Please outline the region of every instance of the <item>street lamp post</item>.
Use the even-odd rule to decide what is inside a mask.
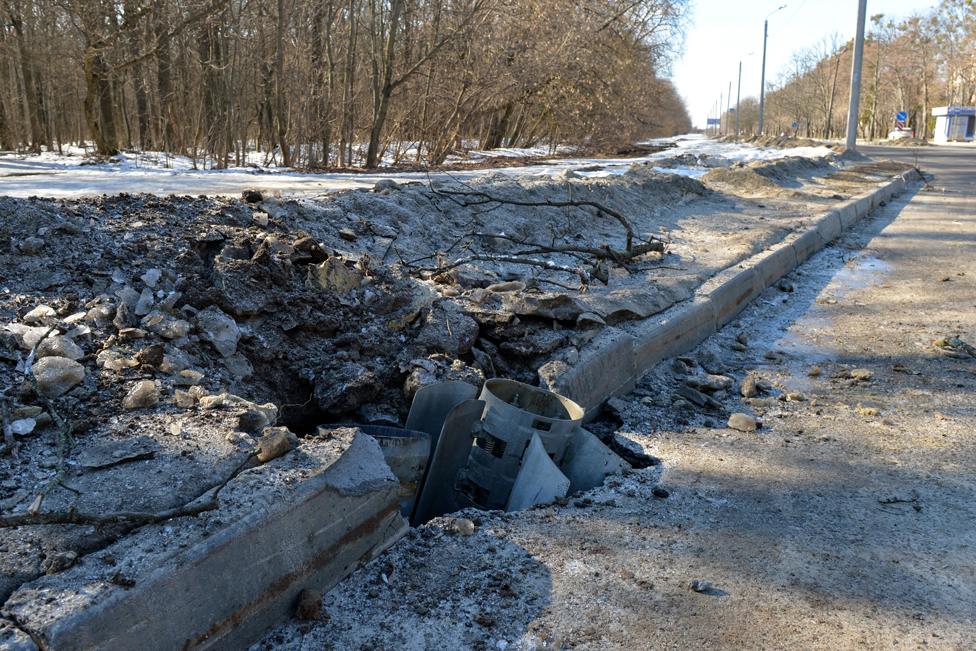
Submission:
[[[764,125],[764,103],[765,81],[766,54],[768,34],[768,18],[779,11],[785,8],[787,4],[784,4],[766,16],[764,23],[763,50],[761,76],[761,87],[759,108],[758,129],[759,135],[763,135]]]

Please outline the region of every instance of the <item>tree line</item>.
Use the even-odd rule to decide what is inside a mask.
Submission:
[[[943,0],[930,10],[896,21],[882,14],[871,16],[865,40],[858,128],[859,138],[884,138],[895,125],[895,115],[902,110],[908,114],[907,126],[920,138],[929,138],[934,122],[930,109],[938,106],[976,104],[976,2],[972,0]],[[815,138],[837,138],[846,134],[853,41],[843,42],[838,36],[830,36],[813,47],[794,54],[788,67],[767,90],[765,110],[765,132],[772,135],[793,134],[792,124],[797,123],[796,135]],[[752,97],[740,106],[740,130],[753,134],[758,129],[758,102]],[[727,126],[734,130],[734,114]]]
[[[107,157],[127,148],[188,154],[202,165],[218,167],[245,164],[251,151],[267,152],[268,162],[312,168],[376,166],[383,160],[440,165],[452,151],[470,143],[482,148],[567,144],[606,150],[645,138],[688,131],[691,121],[665,73],[681,42],[689,0],[0,0],[0,149],[38,151],[88,142],[96,153]]]

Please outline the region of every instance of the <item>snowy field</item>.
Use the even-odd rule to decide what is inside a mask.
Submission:
[[[120,155],[116,163],[87,164],[81,149],[61,155],[52,152],[31,156],[9,154],[0,156],[0,195],[19,197],[37,196],[67,198],[106,194],[133,193],[228,196],[236,196],[246,189],[257,189],[267,193],[286,195],[313,196],[350,188],[369,188],[382,179],[402,181],[426,181],[427,174],[398,172],[352,173],[320,173],[295,171],[287,168],[254,166],[219,170],[194,169],[191,159],[175,156],[154,154]],[[833,153],[827,147],[771,148],[739,143],[722,143],[695,134],[652,141],[646,144],[674,144],[672,148],[646,156],[619,158],[559,158],[521,166],[430,174],[433,180],[452,178],[469,179],[491,173],[525,177],[554,176],[571,171],[581,176],[598,177],[624,173],[633,164],[650,164],[660,172],[695,177],[701,176],[710,169],[740,162],[777,159],[788,156],[823,157]],[[504,150],[477,152],[475,156],[537,156],[539,150]]]

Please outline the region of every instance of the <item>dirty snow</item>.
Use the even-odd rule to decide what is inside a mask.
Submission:
[[[133,193],[235,196],[245,189],[259,189],[268,193],[297,196],[315,196],[340,190],[371,187],[384,178],[402,181],[426,181],[427,175],[419,172],[331,173],[302,172],[286,168],[261,166],[264,154],[251,154],[246,167],[219,170],[198,168],[190,158],[151,152],[119,155],[118,162],[88,164],[81,147],[69,147],[61,154],[49,152],[33,156],[8,154],[0,156],[0,194],[15,197],[43,196],[69,198],[107,194]],[[540,163],[490,170],[496,173],[518,177],[550,177],[571,172],[584,177],[604,177],[625,173],[633,164],[648,164],[661,172],[697,178],[713,167],[758,160],[773,160],[790,156],[817,158],[832,154],[828,147],[770,148],[741,143],[722,143],[696,134],[647,142],[673,147],[650,155],[618,158],[557,158]],[[534,155],[530,150],[497,150],[493,152],[471,152],[477,156],[511,157],[517,154]],[[488,171],[479,169],[451,172],[450,177],[466,179],[482,176]],[[447,173],[435,173],[432,178],[446,181]],[[548,152],[548,148],[539,148],[540,152]]]

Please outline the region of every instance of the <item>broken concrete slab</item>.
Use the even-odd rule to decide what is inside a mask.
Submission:
[[[300,591],[305,587],[328,588],[355,568],[358,563],[385,548],[404,531],[405,524],[398,511],[397,484],[376,441],[354,428],[333,430],[327,440],[307,440],[300,449],[272,462],[241,473],[220,493],[220,509],[141,528],[101,551],[85,556],[71,569],[23,585],[4,603],[4,614],[46,647],[60,650],[145,648],[148,639],[154,648],[215,649],[240,649],[255,639],[269,626],[288,616]]]
[[[636,376],[633,336],[619,329],[611,327],[604,330],[590,342],[576,365],[570,366],[563,362],[550,362],[542,366],[538,372],[543,388],[571,399],[584,408],[587,418],[595,417],[601,404],[608,396],[625,394],[633,389]]]

